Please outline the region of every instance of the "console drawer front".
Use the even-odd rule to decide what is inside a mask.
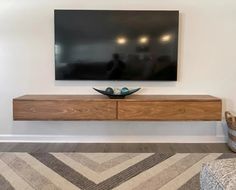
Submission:
[[[189,101],[183,102],[175,101],[177,102],[169,102],[162,101],[158,102],[118,102],[118,120],[145,120],[168,121],[206,121],[221,120],[221,101],[203,102],[193,102]]]
[[[116,120],[116,102],[97,101],[78,101],[74,100],[60,101],[47,100],[39,101],[22,100],[18,101],[14,100],[13,103],[13,114],[14,120]]]

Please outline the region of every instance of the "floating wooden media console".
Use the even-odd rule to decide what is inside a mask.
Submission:
[[[207,95],[135,95],[128,97],[125,99],[109,99],[103,96],[91,95],[27,95],[13,99],[13,112],[14,120],[90,120],[128,120],[159,121],[212,121],[221,120],[222,114],[222,104],[221,99]]]

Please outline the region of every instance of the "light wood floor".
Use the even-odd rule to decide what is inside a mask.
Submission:
[[[198,144],[166,143],[128,143],[130,144],[124,143],[88,143],[90,144],[84,143],[0,143],[0,152],[136,152],[140,153],[145,152],[158,152],[165,153],[163,152],[184,153],[225,153],[232,152],[228,148],[226,144],[222,143],[206,143],[202,144],[196,143]]]

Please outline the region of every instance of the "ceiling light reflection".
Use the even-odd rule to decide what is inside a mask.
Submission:
[[[161,36],[160,40],[163,42],[168,42],[172,39],[172,35],[168,34],[164,34],[166,35]]]
[[[122,45],[127,43],[127,38],[123,37],[118,37],[116,40],[117,44],[118,44]]]
[[[143,36],[141,37],[140,37],[138,41],[139,41],[140,44],[147,44],[149,42],[149,38],[147,36]]]

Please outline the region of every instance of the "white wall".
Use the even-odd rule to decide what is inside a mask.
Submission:
[[[0,0],[0,128],[0,140],[57,140],[103,142],[101,141],[113,142],[117,141],[122,142],[170,141],[175,142],[219,141],[224,140],[224,136],[221,124],[213,122],[108,122],[12,122],[12,98],[25,94],[94,94],[92,87],[118,86],[143,87],[141,94],[210,94],[222,98],[224,102],[224,110],[236,111],[236,21],[236,0],[230,0],[164,0],[79,0],[5,0]],[[93,81],[85,82],[55,82],[54,77],[54,59],[53,12],[54,8],[69,9],[153,9],[164,10],[169,9],[180,10],[179,75],[178,82],[97,82]]]

